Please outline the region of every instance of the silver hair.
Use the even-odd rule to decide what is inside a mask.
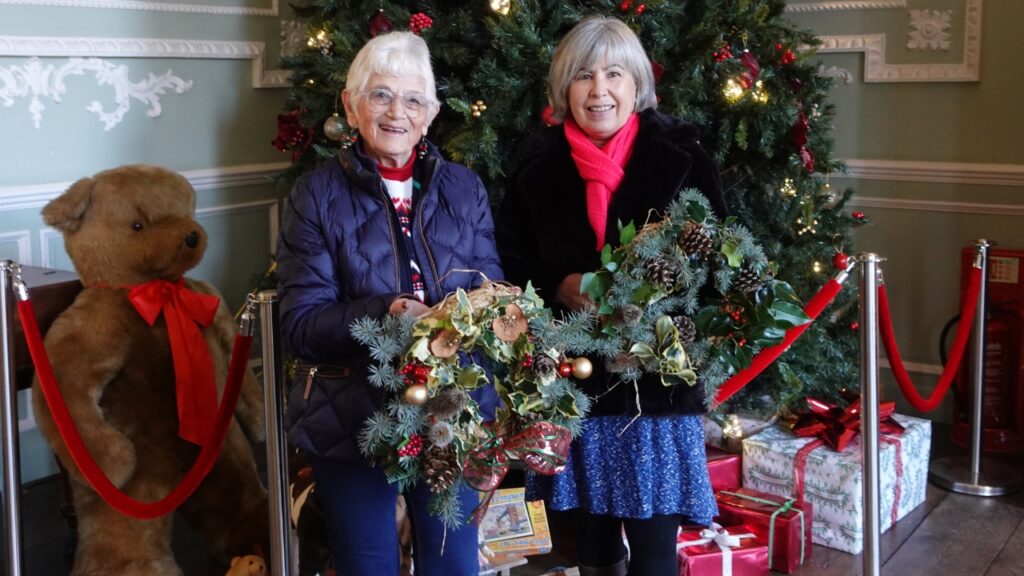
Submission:
[[[592,16],[584,19],[574,26],[560,42],[554,54],[548,77],[548,97],[553,109],[553,117],[563,121],[567,115],[571,115],[568,102],[568,90],[575,74],[582,69],[590,68],[604,55],[610,63],[620,64],[632,75],[637,87],[636,112],[658,106],[654,88],[654,78],[651,63],[637,36],[626,24],[616,18],[600,16]]]
[[[353,60],[348,70],[345,88],[349,93],[352,107],[356,109],[371,75],[375,74],[391,76],[422,76],[425,81],[425,91],[431,106],[435,110],[439,107],[434,76],[432,69],[429,50],[425,41],[419,36],[410,32],[392,32],[376,36],[367,42],[359,51]]]

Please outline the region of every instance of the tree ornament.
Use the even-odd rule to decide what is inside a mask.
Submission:
[[[370,19],[369,26],[369,32],[371,37],[375,37],[380,34],[391,32],[394,28],[392,23],[387,17],[383,9],[378,9],[377,13]]]
[[[347,123],[335,112],[325,120],[323,126],[324,134],[328,139],[336,141],[341,141],[347,137]]]
[[[744,89],[742,83],[736,79],[730,78],[726,80],[722,90],[723,95],[729,103],[736,103],[741,99],[744,93]]]
[[[593,364],[587,357],[577,357],[572,362],[572,373],[574,377],[581,380],[589,378],[593,372]]]
[[[478,100],[470,106],[472,115],[473,117],[478,118],[481,116],[484,111],[488,108],[482,100]]]
[[[573,374],[573,364],[567,361],[563,361],[558,364],[558,368],[557,368],[559,376],[566,378]]]
[[[839,270],[846,270],[849,260],[848,255],[842,252],[837,252],[833,257],[832,261],[833,267]]]
[[[511,0],[490,0],[490,6],[493,11],[503,16],[507,16],[510,11],[511,5]]]
[[[646,10],[647,8],[646,4],[642,3],[641,2],[634,10],[634,14],[638,16],[642,15]]]
[[[688,221],[684,226],[677,238],[677,244],[688,256],[702,259],[706,259],[709,255],[713,253],[713,240],[711,232],[704,224],[693,221]]]
[[[435,494],[443,492],[452,486],[457,476],[458,466],[455,451],[448,447],[431,446],[425,453],[422,466],[425,481],[431,492]]]
[[[316,31],[307,41],[307,46],[311,48],[319,50],[325,56],[329,54],[333,45],[329,32],[325,27]]]
[[[855,321],[851,322],[849,326],[851,331],[855,331],[859,330],[859,322]]]
[[[624,13],[628,12],[632,6],[632,0],[623,0],[620,4],[620,10]]]
[[[426,386],[417,384],[407,387],[404,393],[404,399],[408,404],[415,405],[422,405],[429,399],[429,394]]]
[[[696,326],[690,317],[683,315],[673,316],[672,319],[673,323],[678,331],[680,343],[686,344],[694,341],[696,337]]]
[[[733,57],[730,46],[726,43],[720,50],[712,52],[712,56],[715,62],[722,62]]]
[[[864,220],[865,218],[865,213],[861,211],[855,211],[850,215],[856,220]]]
[[[748,90],[754,87],[759,77],[760,67],[756,57],[746,49],[740,56],[740,62],[747,69],[740,75],[739,80],[744,89]]]
[[[432,27],[433,21],[427,14],[420,12],[410,16],[409,27],[413,33],[419,35],[424,30]]]

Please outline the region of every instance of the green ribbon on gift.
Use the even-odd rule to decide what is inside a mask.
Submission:
[[[782,505],[778,502],[757,497],[751,495],[725,491],[720,491],[719,494],[724,494],[761,504],[769,506],[777,507],[770,517],[768,544],[769,565],[773,557],[773,551],[775,524],[776,519],[778,515],[786,512],[793,511],[798,513],[800,524],[800,536],[801,547],[800,564],[804,564],[806,543],[805,530],[805,523],[803,511],[793,507],[796,501],[795,499],[787,499]]]

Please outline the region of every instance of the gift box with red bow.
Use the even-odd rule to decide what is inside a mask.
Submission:
[[[743,487],[812,503],[814,510],[812,533],[813,543],[855,554],[860,553],[863,547],[862,520],[863,516],[861,446],[859,431],[859,402],[855,401],[844,409],[811,399],[811,411],[800,419],[790,430],[777,425],[743,441]],[[893,414],[893,403],[883,403],[880,410],[882,422],[879,458],[880,463],[882,524],[883,532],[925,500],[931,433],[930,421]]]
[[[733,490],[740,487],[742,474],[741,463],[741,456],[710,446],[706,446],[706,460],[713,491],[717,492],[721,490]]]
[[[729,576],[768,576],[769,572],[767,546],[746,526],[739,526],[724,528],[716,523],[707,528],[687,529],[681,530],[677,538],[677,548],[680,576],[716,575]]]
[[[746,488],[739,488],[732,491],[722,491],[715,493],[719,511],[718,521],[727,525],[744,525],[752,530],[759,539],[767,544],[771,570],[791,574],[810,559],[812,550],[812,504],[808,502],[799,503],[795,500]]]

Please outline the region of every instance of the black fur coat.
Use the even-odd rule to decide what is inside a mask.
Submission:
[[[506,279],[522,287],[530,280],[548,305],[560,311],[554,300],[556,289],[567,274],[596,271],[601,265],[599,252],[595,250],[596,238],[587,218],[585,185],[576,168],[562,126],[554,126],[527,137],[519,147],[519,168],[499,211],[496,223],[497,242]],[[625,175],[609,206],[605,240],[614,245],[618,243],[618,222],[633,222],[639,227],[658,216],[682,188],[696,188],[702,191],[719,217],[727,213],[717,168],[712,158],[699,144],[697,127],[651,109],[640,113],[640,125]],[[701,385],[664,387],[658,378],[647,377],[638,382],[643,415],[691,414],[703,412],[704,393]],[[594,416],[636,414],[636,400],[633,385],[620,384],[597,400],[591,412]],[[593,399],[606,391],[614,379],[596,361],[594,375],[579,384]]]

